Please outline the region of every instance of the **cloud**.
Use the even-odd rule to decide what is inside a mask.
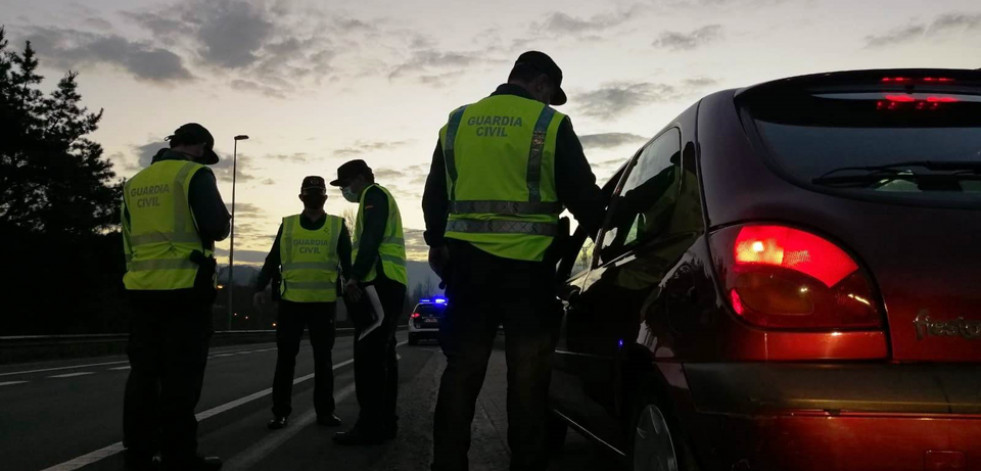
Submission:
[[[646,137],[634,134],[626,133],[602,133],[600,134],[593,134],[580,136],[580,141],[584,148],[605,149],[614,148],[630,144],[638,144],[647,141]]]
[[[122,68],[138,79],[160,83],[180,82],[192,79],[192,74],[185,66],[183,59],[171,50],[160,48],[144,42],[132,41],[117,35],[110,34],[106,35],[53,27],[34,27],[25,39],[29,40],[42,57],[53,61],[62,68],[77,68],[84,65],[105,64]]]
[[[702,27],[687,33],[668,31],[661,34],[658,39],[654,41],[652,45],[665,48],[676,51],[682,51],[693,50],[722,38],[722,25],[714,24]]]
[[[630,19],[635,11],[635,8],[617,13],[611,13],[596,15],[589,18],[584,18],[574,17],[562,12],[555,12],[550,15],[542,22],[533,24],[532,28],[537,31],[546,31],[558,34],[578,34],[588,32],[594,32],[603,31],[620,25]]]
[[[283,90],[253,81],[242,79],[235,79],[230,82],[231,87],[236,90],[254,92],[256,92],[268,97],[280,99],[284,99],[288,97]]]
[[[447,52],[431,49],[414,51],[408,59],[395,67],[389,74],[389,80],[398,79],[413,74],[419,73],[423,77],[422,81],[426,83],[440,85],[440,80],[452,75],[456,72],[460,72],[481,58],[479,53]]]
[[[345,157],[357,156],[372,152],[385,151],[397,148],[407,144],[411,141],[377,141],[373,142],[359,142],[354,145],[334,151],[334,156]]]
[[[236,218],[241,218],[252,219],[257,218],[265,212],[256,205],[251,203],[245,203],[236,201],[235,206]],[[226,203],[226,207],[229,212],[231,212],[231,203]]]
[[[670,102],[685,98],[697,93],[703,88],[718,83],[714,79],[703,77],[684,79],[678,84],[641,82],[636,83],[622,82],[615,82],[606,84],[599,89],[576,95],[576,101],[579,112],[584,115],[602,119],[611,119],[629,112],[634,109],[656,103]]]
[[[921,22],[913,23],[893,29],[888,32],[877,35],[870,35],[865,37],[866,47],[871,48],[879,48],[917,41],[926,38],[935,38],[947,35],[961,34],[981,30],[981,13],[970,14],[958,13],[947,13],[937,16],[931,23]]]
[[[266,12],[250,3],[224,0],[197,1],[193,13],[185,11],[184,20],[197,26],[197,34],[201,47],[200,53],[205,60],[211,63],[231,68],[241,68],[252,64],[259,60],[257,53],[263,46],[273,31],[273,24],[266,16]]]
[[[931,26],[931,32],[940,32],[957,29],[970,30],[978,29],[981,25],[981,13],[973,14],[949,13],[940,16],[935,20]]]
[[[683,82],[684,85],[691,88],[701,88],[710,86],[718,84],[718,80],[706,77],[687,78]]]
[[[219,181],[231,182],[233,179],[232,170],[233,172],[233,156],[219,152],[219,162],[209,166]],[[243,155],[237,155],[237,166],[235,178],[236,183],[240,183],[251,182],[257,178],[246,169],[253,168],[251,164],[251,158]]]
[[[657,102],[674,101],[682,96],[677,88],[669,84],[644,82],[640,83],[621,83],[608,84],[598,89],[577,96],[577,103],[581,113],[588,116],[604,119],[610,119],[636,108]]]
[[[374,27],[364,21],[336,16],[317,9],[305,9],[288,2],[249,2],[238,0],[179,0],[165,8],[155,8],[128,12],[123,15],[151,33],[155,41],[171,45],[193,59],[196,68],[207,69],[207,74],[226,78],[233,89],[282,99],[332,78],[332,62],[343,45],[350,51],[357,48],[358,41]]]
[[[866,46],[871,48],[882,47],[910,41],[922,37],[926,31],[926,27],[922,25],[912,25],[896,29],[884,34],[875,36],[866,36]]]
[[[304,152],[296,152],[298,153],[286,154],[270,154],[265,156],[264,159],[271,159],[280,161],[285,162],[304,163],[308,162],[309,158],[308,154]]]

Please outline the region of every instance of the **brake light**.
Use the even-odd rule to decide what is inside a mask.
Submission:
[[[954,81],[954,79],[947,77],[925,77],[917,79],[909,77],[903,77],[883,77],[881,80],[882,83],[896,83],[905,84],[917,82],[917,81],[929,83],[949,83]]]
[[[413,312],[411,315],[412,320],[413,319],[416,319],[421,317],[421,314],[417,312]]]
[[[752,224],[727,228],[714,233],[710,238],[716,267],[733,311],[741,318],[754,325],[771,328],[804,329],[838,329],[881,328],[882,316],[875,304],[871,281],[852,257],[835,244],[815,234],[785,226]]]

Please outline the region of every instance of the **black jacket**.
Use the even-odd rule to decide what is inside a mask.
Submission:
[[[567,116],[559,125],[555,153],[555,168],[556,188],[559,201],[573,214],[579,223],[587,229],[589,234],[595,234],[600,228],[605,207],[601,192],[596,183],[596,179],[586,159],[580,142],[574,131],[570,120]],[[442,143],[438,141],[433,156],[429,175],[427,179],[422,203],[426,225],[425,240],[429,246],[436,247],[444,245],[444,236],[448,213],[448,202],[445,166]],[[532,99],[527,91],[518,85],[504,84],[498,87],[492,95],[512,95]]]

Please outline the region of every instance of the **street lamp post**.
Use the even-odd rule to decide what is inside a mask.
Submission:
[[[238,135],[234,137],[233,156],[233,180],[232,195],[231,218],[230,237],[229,260],[229,275],[227,284],[228,290],[228,330],[232,330],[233,304],[233,292],[234,242],[235,212],[235,204],[237,164],[237,141],[250,139],[247,135]]]

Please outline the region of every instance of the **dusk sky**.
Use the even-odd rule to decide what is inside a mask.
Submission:
[[[438,132],[452,108],[484,97],[505,80],[515,57],[527,49],[548,52],[563,70],[569,103],[557,108],[571,117],[597,177],[604,181],[619,164],[678,113],[708,93],[793,75],[845,69],[892,67],[981,68],[981,4],[976,0],[794,0],[438,1],[423,0],[336,2],[301,1],[157,0],[0,0],[0,18],[15,49],[29,39],[40,54],[47,89],[69,69],[79,71],[80,90],[89,109],[106,111],[99,130],[91,138],[102,144],[119,177],[129,177],[145,166],[168,134],[185,122],[200,122],[213,132],[222,161],[215,169],[225,201],[231,203],[232,136],[247,133],[252,139],[239,144],[235,260],[245,263],[262,261],[282,217],[303,209],[296,196],[303,176],[316,174],[332,180],[340,162],[362,157],[374,168],[378,182],[392,190],[402,210],[410,258],[423,259],[421,194]],[[326,211],[336,214],[355,208],[332,189]]]

